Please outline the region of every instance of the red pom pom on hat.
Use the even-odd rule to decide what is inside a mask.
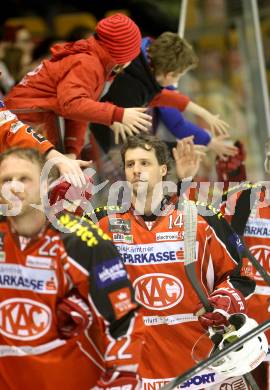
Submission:
[[[128,16],[118,13],[100,20],[96,27],[96,31],[98,40],[107,50],[111,56],[116,62],[118,64],[124,64],[134,59],[138,56],[140,52],[141,40],[141,33],[137,25]]]

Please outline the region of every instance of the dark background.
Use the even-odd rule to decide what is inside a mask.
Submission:
[[[35,15],[43,17],[49,26],[52,24],[53,17],[59,13],[87,11],[95,15],[98,20],[101,19],[108,10],[120,9],[124,9],[128,10],[130,15],[139,26],[144,34],[156,36],[166,30],[176,32],[178,27],[178,22],[181,0],[64,0],[9,0],[5,2],[5,8],[3,11],[3,3],[0,15],[1,26],[7,18],[12,17]],[[226,0],[227,14],[232,16],[241,13],[242,0]],[[269,5],[269,0],[258,0],[258,4],[260,8]],[[197,0],[196,3],[202,10],[207,0]]]
[[[178,25],[178,16],[180,5],[180,0],[169,0],[165,2],[168,3],[168,12],[161,11],[157,0],[88,0],[46,0],[42,1],[38,0],[8,0],[5,4],[5,10],[0,12],[0,20],[2,25],[10,17],[14,17],[34,15],[42,16],[50,27],[54,15],[61,13],[86,11],[95,15],[98,20],[104,17],[104,14],[109,10],[120,9],[124,9],[128,10],[130,15],[141,28],[143,33],[150,34],[156,36],[163,32],[164,30],[177,31]],[[173,9],[178,2],[179,4],[178,13],[170,12],[170,5],[173,4]]]

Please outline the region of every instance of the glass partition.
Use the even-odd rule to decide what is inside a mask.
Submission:
[[[186,20],[185,38],[192,43],[199,58],[199,66],[179,81],[179,89],[188,95],[196,102],[214,113],[218,113],[230,126],[230,130],[233,140],[239,139],[244,143],[247,153],[247,164],[248,179],[253,180],[265,179],[263,166],[264,156],[264,146],[270,130],[269,125],[269,105],[267,81],[266,74],[270,78],[270,52],[268,43],[270,39],[270,2],[260,2],[260,14],[256,15],[258,5],[256,0],[188,0]],[[215,178],[214,164],[211,156],[200,174],[205,177]],[[198,118],[192,118],[206,128],[206,123],[199,122]],[[264,59],[265,47],[266,51],[266,64]],[[265,72],[267,64],[268,73]],[[263,38],[261,42],[261,32]]]

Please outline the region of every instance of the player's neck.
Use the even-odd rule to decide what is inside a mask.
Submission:
[[[147,215],[152,215],[155,210],[157,210],[162,201],[163,197],[163,193],[157,194],[153,197],[153,193],[149,192],[146,196],[139,196],[137,193],[136,196],[133,192],[132,200],[132,204],[134,208],[139,215],[144,215],[149,216]]]
[[[19,235],[27,237],[31,237],[34,236],[40,232],[46,223],[46,217],[44,213],[38,210],[32,210],[32,211],[26,214],[20,215],[13,217],[9,217],[8,219],[11,225],[13,230]]]

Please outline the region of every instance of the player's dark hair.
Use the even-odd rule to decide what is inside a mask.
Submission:
[[[121,149],[121,155],[123,164],[125,165],[125,155],[127,150],[130,149],[141,148],[147,151],[153,150],[155,151],[155,155],[160,166],[161,165],[167,165],[168,171],[170,167],[170,155],[169,150],[165,142],[164,142],[154,135],[145,133],[140,134],[135,136],[128,137],[126,143],[124,143]]]

